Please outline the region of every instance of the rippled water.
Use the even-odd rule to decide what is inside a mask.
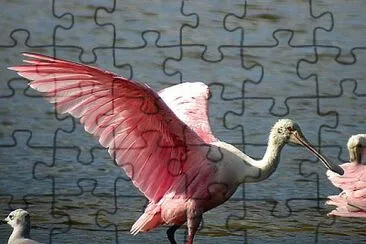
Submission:
[[[366,101],[364,37],[366,32],[364,16],[365,8],[362,1],[312,1],[312,12],[308,1],[248,1],[246,7],[242,1],[202,1],[198,2],[156,1],[118,1],[114,7],[112,1],[54,1],[37,1],[3,1],[0,43],[1,77],[0,90],[0,214],[5,217],[11,208],[27,208],[32,216],[32,237],[46,243],[155,243],[166,242],[164,227],[133,237],[128,230],[144,209],[146,200],[113,163],[109,156],[77,122],[65,115],[56,115],[50,105],[36,93],[26,88],[26,81],[4,68],[21,62],[20,52],[33,51],[99,66],[135,80],[144,81],[157,90],[184,81],[203,81],[211,87],[210,118],[213,130],[217,137],[233,144],[255,158],[262,156],[270,127],[278,118],[288,117],[298,121],[306,137],[335,163],[347,161],[346,143],[350,134],[365,133],[364,123],[366,116],[362,108]],[[327,181],[324,167],[304,150],[297,147],[285,147],[278,170],[268,179],[259,183],[242,186],[227,203],[205,214],[204,223],[196,238],[198,243],[315,243],[358,243],[366,241],[363,219],[333,218],[325,216],[331,207],[323,205],[327,196],[339,192]],[[0,243],[5,242],[10,232],[9,226],[0,226]],[[178,242],[184,241],[185,229],[177,231]]]

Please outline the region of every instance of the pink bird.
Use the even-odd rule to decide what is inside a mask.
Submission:
[[[230,144],[218,140],[211,131],[208,119],[208,109],[209,87],[200,82],[180,84],[155,92],[147,85],[123,78],[113,73],[94,67],[36,54],[24,53],[29,59],[23,61],[29,64],[8,68],[31,81],[29,85],[44,94],[50,102],[54,103],[57,111],[63,113],[69,113],[80,120],[86,131],[94,135],[116,161],[117,165],[123,168],[134,184],[149,200],[149,204],[142,215],[131,228],[132,235],[150,230],[163,224],[172,225],[166,232],[171,243],[175,243],[174,234],[177,229],[186,222],[188,227],[188,244],[192,243],[202,218],[203,213],[227,201],[241,183],[261,181],[270,176],[275,170],[279,162],[281,150],[285,144],[290,142],[304,146],[324,163],[327,168],[340,174],[344,171],[337,165],[330,163],[309,144],[296,123],[288,119],[279,120],[273,127],[270,133],[267,149],[262,159],[254,160]]]
[[[348,217],[366,217],[366,165],[362,165],[362,158],[363,154],[366,154],[366,134],[358,134],[350,137],[347,144],[350,158],[350,162],[340,165],[344,171],[344,175],[340,176],[330,171],[327,172],[328,177],[335,186],[341,188],[342,192],[338,195],[330,196],[326,204],[336,206],[335,210],[331,211],[328,215]]]

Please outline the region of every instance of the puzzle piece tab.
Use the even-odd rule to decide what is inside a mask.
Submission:
[[[159,45],[168,46],[178,46],[181,42],[180,30],[183,25],[194,23],[194,18],[181,12],[183,10],[183,6],[188,3],[185,1],[180,2],[172,1],[168,1],[163,3],[159,1],[153,2],[147,0],[136,2],[132,0],[122,2],[114,0],[113,7],[105,8],[98,8],[96,15],[96,20],[99,25],[109,25],[114,27],[116,33],[115,44],[116,47],[134,48],[133,47],[144,45],[142,34],[147,31],[151,31],[158,32],[161,36],[161,40],[159,41]],[[162,9],[162,3],[164,6]]]
[[[322,28],[328,30],[332,27],[332,17],[330,13],[326,13],[321,15],[314,15],[311,10],[310,6],[313,1],[311,0],[296,2],[289,0],[277,2],[267,1],[245,1],[237,5],[242,11],[241,15],[232,13],[227,16],[225,24],[229,30],[236,31],[241,29],[244,33],[244,37],[243,44],[247,46],[267,46],[276,45],[274,33],[280,30],[285,30],[292,33],[292,37],[290,41],[292,45],[314,45],[313,32],[318,28]]]
[[[293,35],[289,32],[279,31],[273,34],[275,39],[276,37],[277,45],[273,46],[247,46],[243,48],[244,60],[251,64],[260,64],[263,68],[263,76],[259,82],[246,82],[245,87],[245,97],[256,99],[257,98],[266,98],[275,100],[273,106],[269,112],[281,116],[289,113],[287,105],[285,104],[287,99],[291,97],[313,97],[317,95],[316,86],[317,88],[317,83],[313,81],[304,81],[299,78],[297,74],[297,64],[299,60],[307,56],[307,54],[314,51],[313,47],[301,46],[292,46],[288,44]],[[277,74],[281,71],[281,75]]]
[[[226,16],[234,10],[236,10],[237,5],[239,5],[239,1],[235,1],[223,2],[218,0],[212,1],[205,0],[197,2],[193,1],[183,1],[184,4],[181,12],[186,16],[196,16],[196,25],[191,25],[185,24],[182,28],[182,44],[186,46],[192,45],[197,45],[204,48],[201,57],[202,59],[208,61],[214,61],[223,59],[223,53],[220,46],[240,46],[242,42],[242,33],[232,32],[226,29],[225,22]]]
[[[298,69],[300,77],[308,82],[316,80],[318,85],[319,95],[320,97],[337,96],[341,91],[341,83],[344,80],[354,80],[357,87],[355,92],[361,94],[366,94],[366,80],[365,78],[366,72],[363,68],[366,64],[366,49],[357,49],[352,52],[357,58],[355,62],[347,63],[341,63],[337,61],[337,57],[338,49],[334,47],[317,47],[314,58],[299,60]]]
[[[316,45],[323,46],[330,46],[338,48],[338,53],[336,59],[338,61],[349,62],[353,62],[357,59],[352,52],[354,48],[366,47],[366,41],[362,38],[360,38],[360,34],[365,30],[364,25],[366,18],[364,14],[364,3],[362,0],[358,0],[350,2],[345,2],[341,0],[337,0],[325,5],[320,1],[312,1],[312,9],[311,9],[315,16],[321,16],[325,14],[331,15],[333,22],[330,29],[317,28],[315,32],[315,37]]]
[[[64,48],[76,48],[79,52],[79,60],[82,62],[89,62],[87,63],[95,62],[96,59],[94,51],[96,47],[104,47],[109,48],[114,46],[114,33],[113,25],[102,25],[97,23],[96,16],[97,10],[106,6],[100,6],[100,3],[91,3],[76,1],[56,1],[54,6],[55,10],[55,14],[59,16],[68,15],[72,16],[73,24],[67,28],[60,26],[55,27],[55,44],[59,49]],[[105,3],[103,4],[112,5],[110,4]],[[111,7],[110,5],[105,7]],[[85,33],[82,35],[79,33]]]
[[[57,0],[42,1],[42,0],[29,1],[25,0],[18,1],[10,1],[2,2],[2,8],[7,17],[3,19],[0,29],[1,33],[0,40],[0,46],[5,46],[16,45],[16,40],[14,40],[13,36],[15,32],[26,32],[28,36],[27,43],[31,46],[46,46],[50,47],[54,45],[54,30],[56,26],[64,28],[71,28],[72,22],[72,17],[70,14],[58,15],[55,11],[54,5]],[[6,55],[1,55],[2,57],[6,57]]]

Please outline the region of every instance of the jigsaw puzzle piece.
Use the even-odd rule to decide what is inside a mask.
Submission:
[[[107,8],[98,8],[96,14],[96,22],[101,25],[112,25],[116,33],[115,42],[115,47],[128,47],[132,48],[137,46],[144,45],[144,40],[142,39],[142,35],[146,30],[155,31],[161,34],[161,39],[158,44],[168,47],[181,44],[180,31],[183,25],[191,24],[195,21],[192,17],[183,13],[183,6],[187,3],[184,1],[180,2],[176,1],[158,2],[153,2],[146,0],[137,2],[132,0],[126,1],[114,1],[113,7]],[[165,11],[159,11],[162,7],[162,3],[164,6]],[[139,12],[135,10],[139,8]]]
[[[360,94],[366,94],[366,72],[364,68],[366,64],[366,49],[356,49],[352,51],[355,56],[355,61],[350,63],[341,63],[337,61],[338,48],[332,47],[317,47],[315,51],[314,59],[306,59],[300,60],[298,65],[299,75],[302,79],[311,79],[317,81],[319,88],[319,96],[323,97],[332,96],[337,96],[341,91],[341,83],[345,80],[355,80],[357,83],[357,87],[356,92]]]
[[[227,30],[224,23],[226,16],[234,10],[238,9],[238,15],[240,11],[237,7],[240,1],[221,2],[223,1],[210,1],[206,0],[197,2],[193,1],[183,1],[184,5],[182,12],[185,16],[189,16],[194,15],[196,18],[196,25],[190,25],[187,24],[182,27],[182,45],[198,45],[204,48],[201,58],[207,61],[213,61],[222,60],[224,55],[221,49],[221,46],[240,46],[242,42],[242,34]]]
[[[276,45],[274,33],[280,30],[286,30],[292,33],[291,43],[294,45],[314,45],[313,32],[316,28],[322,28],[328,31],[332,26],[332,17],[329,12],[321,15],[314,15],[310,8],[312,0],[297,2],[287,0],[285,1],[276,2],[268,1],[244,1],[244,3],[238,3],[236,7],[243,10],[239,15],[232,13],[228,15],[224,24],[228,30],[234,31],[239,30],[245,33],[244,44],[246,46],[267,46]]]
[[[70,14],[58,15],[54,12],[54,2],[57,0],[44,1],[40,0],[32,1],[22,0],[20,1],[10,1],[2,2],[2,9],[11,14],[7,14],[3,19],[1,27],[0,46],[15,46],[17,43],[13,36],[15,32],[22,32],[27,33],[27,44],[34,46],[52,47],[54,44],[54,28],[57,26],[64,28],[70,28],[72,24],[72,17]],[[7,56],[12,58],[15,56]]]
[[[116,58],[117,60],[115,49],[113,48],[97,48],[95,49],[96,61],[92,65],[115,73],[119,75],[123,76],[125,73],[130,71],[129,67],[125,67],[117,64]]]
[[[72,161],[70,160],[71,164],[77,162],[84,165],[91,165],[92,168],[95,158],[93,152],[98,149],[97,153],[102,150],[107,151],[101,147],[99,143],[88,133],[84,130],[84,126],[80,124],[79,120],[75,120],[75,126],[73,130],[64,132],[65,131],[58,131],[56,138],[57,148],[71,149],[73,151],[77,151],[76,160]],[[107,162],[105,162],[106,164],[112,161],[110,157],[108,159],[108,155],[103,155],[103,156]]]
[[[38,187],[43,187],[43,189],[49,189],[49,184],[43,184],[39,182],[33,177],[32,172],[34,162],[43,160],[48,161],[52,160],[53,147],[43,146],[29,143],[32,141],[32,131],[18,130],[19,131],[14,131],[11,138],[13,140],[8,144],[0,144],[0,160],[3,167],[0,182],[1,182],[0,186],[1,190],[0,192],[12,195],[13,197],[11,208],[24,208],[23,196],[30,194],[38,194]],[[19,173],[19,169],[22,169],[22,172],[29,172],[29,174],[25,174]],[[45,190],[45,193],[51,194],[51,191]],[[21,200],[21,205],[16,205],[19,204],[18,200]],[[15,180],[18,184],[13,184]],[[36,186],[34,187],[28,187],[30,186]]]
[[[47,162],[39,161],[34,166],[33,172],[36,179],[42,181],[52,182],[54,191],[56,195],[63,194],[76,194],[81,190],[77,184],[79,178],[94,178],[98,183],[98,187],[96,191],[100,194],[108,192],[113,189],[113,180],[120,175],[121,170],[113,164],[112,160],[105,149],[94,148],[87,148],[90,152],[88,156],[82,156],[80,148],[72,145],[69,146],[63,145],[58,141],[61,137],[56,134],[54,156],[53,161]],[[78,136],[77,138],[81,146],[82,144],[80,141],[83,136]]]
[[[332,1],[332,4],[323,4],[322,1],[312,1],[312,11],[316,16],[320,16],[324,14],[331,14],[334,22],[330,29],[317,28],[315,31],[315,37],[316,45],[321,46],[330,46],[337,47],[338,51],[336,59],[337,61],[350,62],[356,62],[356,57],[352,52],[354,48],[365,47],[366,43],[361,33],[364,33],[364,24],[366,20],[364,13],[364,3],[362,0],[358,0],[350,2],[345,2],[341,0]]]
[[[177,83],[185,81],[188,82],[201,81],[206,83],[216,83],[222,85],[225,89],[226,94],[223,95],[227,98],[243,98],[243,84],[245,81],[258,82],[261,80],[262,74],[262,68],[258,65],[253,65],[249,67],[246,66],[241,56],[241,49],[237,47],[222,47],[220,50],[222,51],[223,55],[222,59],[215,61],[206,61],[202,59],[202,56],[204,51],[204,47],[198,46],[191,46],[187,47],[183,46],[181,50],[180,56],[176,57],[167,58],[165,65],[165,69],[167,74],[173,77],[173,78]]]
[[[123,72],[119,71],[119,74],[124,77],[139,81],[142,83],[146,83],[155,90],[160,90],[172,85],[171,77],[165,73],[165,61],[167,57],[176,56],[180,56],[180,47],[174,46],[168,47],[159,45],[158,43],[161,38],[160,33],[155,31],[149,31],[147,32],[143,32],[141,38],[145,41],[143,45],[130,48],[120,47],[115,47],[116,66],[124,68]]]
[[[96,17],[97,10],[103,8],[112,8],[112,3],[103,3],[108,6],[100,6],[99,2],[63,1],[56,0],[54,5],[55,13],[58,16],[68,15],[72,16],[73,23],[71,27],[65,28],[61,26],[57,26],[54,31],[55,39],[55,44],[58,49],[67,48],[65,49],[73,48],[78,50],[79,54],[79,61],[86,63],[90,63],[95,62],[96,58],[94,51],[97,47],[102,48],[100,47],[111,48],[114,44],[114,31],[113,24],[109,25],[102,25],[97,22]],[[79,34],[83,32],[83,36]]]
[[[29,140],[26,145],[45,147],[53,144],[53,133],[58,130],[63,130],[68,131],[72,130],[73,126],[72,120],[62,115],[60,116],[56,115],[53,108],[38,94],[32,90],[28,88],[24,79],[14,79],[9,81],[9,86],[13,92],[12,96],[6,96],[0,97],[0,112],[3,116],[0,117],[0,122],[3,126],[0,127],[0,145],[11,145],[15,143],[13,133],[16,131],[26,131],[30,133]],[[24,114],[28,115],[25,119]],[[44,129],[46,126],[47,130]]]
[[[0,54],[1,70],[2,80],[0,83],[0,98],[6,98],[14,96],[14,90],[11,86],[11,83],[16,80],[24,80],[19,77],[15,72],[7,69],[6,67],[13,66],[22,62],[22,57],[21,52],[37,52],[52,55],[52,47],[47,45],[44,46],[40,45],[30,45],[29,41],[30,39],[30,34],[28,30],[16,30],[10,33],[10,37],[13,41],[11,44],[5,45],[0,44]]]
[[[259,64],[263,67],[263,76],[259,82],[245,82],[245,97],[250,98],[266,98],[275,100],[274,106],[268,112],[281,116],[289,113],[288,108],[285,102],[290,97],[309,97],[316,96],[317,83],[300,80],[297,74],[297,66],[298,60],[308,56],[306,55],[313,52],[313,47],[299,47],[288,45],[292,37],[292,32],[279,31],[274,33],[274,37],[277,42],[277,46],[247,46],[243,48],[243,52],[244,58],[248,63]],[[278,73],[281,69],[281,75]]]

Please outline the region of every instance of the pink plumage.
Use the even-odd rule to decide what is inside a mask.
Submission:
[[[207,101],[209,96],[209,89],[205,84],[199,82],[182,84],[167,88],[156,94],[149,86],[126,79],[110,72],[93,67],[36,54],[24,53],[23,55],[33,59],[23,61],[31,65],[14,66],[8,69],[17,71],[19,75],[31,80],[29,85],[34,89],[44,93],[50,103],[54,103],[57,111],[61,113],[69,113],[80,120],[86,131],[94,135],[114,159],[119,166],[123,168],[134,184],[151,202],[145,212],[131,229],[132,234],[151,229],[164,222],[160,214],[161,210],[159,202],[171,199],[189,199],[196,195],[204,198],[209,197],[208,186],[211,182],[203,179],[209,178],[214,171],[211,162],[207,160],[208,147],[203,146],[208,143],[217,141],[211,131],[208,121]],[[184,223],[185,219],[177,221]]]
[[[329,196],[329,200],[325,204],[336,206],[336,209],[331,211],[328,215],[348,217],[366,217],[366,165],[362,165],[362,156],[365,152],[366,146],[366,134],[359,134],[351,137],[350,138],[347,144],[350,157],[350,162],[340,165],[344,171],[344,175],[339,175],[329,171],[327,173],[329,179],[333,185],[342,189],[342,191],[339,195]]]
[[[153,202],[158,202],[167,192],[174,192],[174,187],[179,187],[178,181],[182,181],[189,169],[189,174],[197,173],[209,167],[205,159],[206,153],[201,152],[199,148],[188,153],[187,148],[187,142],[199,145],[205,142],[193,131],[196,127],[200,135],[203,130],[207,135],[204,140],[215,140],[210,130],[207,119],[207,105],[208,87],[202,83],[192,83],[189,87],[199,99],[193,99],[189,96],[185,96],[184,87],[163,90],[160,96],[147,86],[118,76],[112,73],[88,66],[34,54],[24,53],[28,57],[34,58],[37,60],[25,61],[31,66],[17,66],[9,68],[18,71],[19,75],[31,80],[30,86],[34,89],[44,93],[50,102],[55,104],[57,111],[63,113],[69,113],[80,120],[86,131],[96,136],[103,147],[109,148],[109,153],[126,172],[136,186]],[[196,121],[191,119],[182,109],[176,109],[174,113],[163,100],[168,100],[174,109],[180,104],[184,104],[188,108],[195,108]],[[194,165],[190,165],[193,160],[187,160],[187,157],[194,157]],[[188,126],[197,122],[197,126]]]
[[[24,60],[28,65],[15,66],[10,68],[31,81],[29,85],[36,90],[43,93],[60,113],[69,113],[79,119],[89,133],[93,134],[131,179],[133,183],[149,200],[149,204],[142,215],[131,228],[131,233],[136,234],[142,231],[148,231],[162,224],[174,225],[167,230],[168,239],[175,244],[174,233],[186,221],[188,228],[188,244],[192,243],[201,221],[203,213],[227,201],[241,183],[261,181],[269,177],[275,170],[279,162],[280,152],[284,145],[289,142],[302,145],[322,161],[327,168],[342,174],[342,169],[328,161],[311,146],[303,135],[299,126],[290,119],[279,120],[271,130],[266,151],[262,159],[256,160],[248,156],[230,144],[217,140],[211,131],[208,118],[208,110],[209,88],[202,82],[183,83],[155,92],[149,86],[119,76],[115,74],[98,68],[36,54],[24,53],[31,60]]]

